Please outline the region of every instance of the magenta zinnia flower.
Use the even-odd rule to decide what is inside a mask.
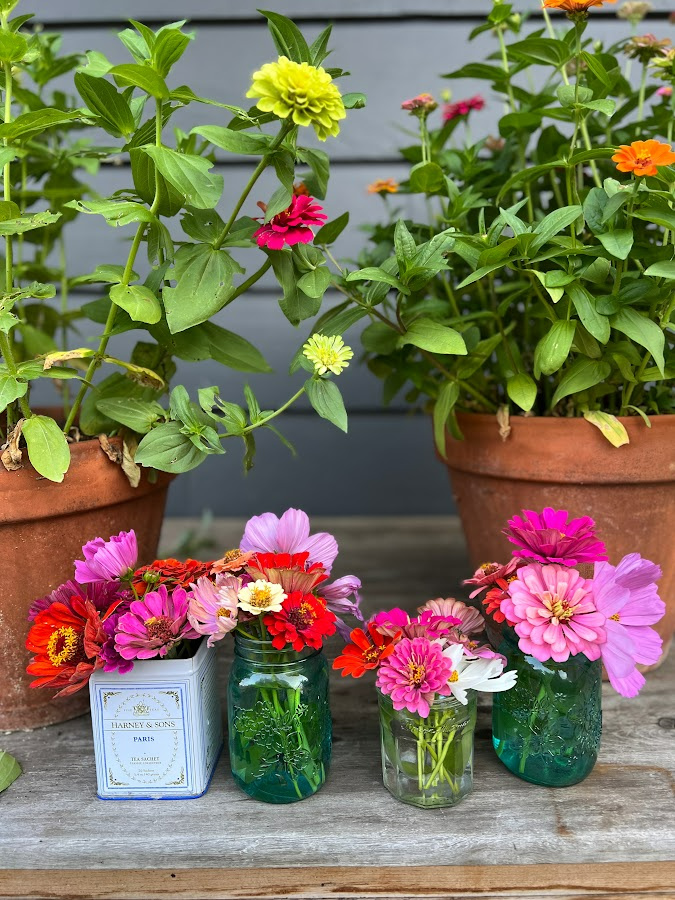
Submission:
[[[75,561],[75,579],[81,584],[100,582],[110,582],[126,578],[137,568],[138,550],[136,535],[133,529],[128,532],[122,532],[113,536],[107,541],[100,537],[95,538],[84,545],[82,549],[85,559]]]
[[[158,656],[163,657],[180,641],[185,638],[196,638],[200,635],[193,629],[187,618],[189,601],[187,592],[182,588],[176,588],[170,595],[165,585],[160,585],[156,591],[147,592],[142,599],[131,603],[128,612],[119,618],[115,640],[115,650],[125,659],[148,659]]]
[[[47,596],[34,601],[29,610],[29,620],[34,621],[38,613],[46,609],[56,602],[62,603],[70,608],[70,599],[75,596],[90,601],[98,612],[103,613],[108,610],[111,605],[117,601],[131,595],[126,593],[116,582],[99,582],[82,585],[73,580],[69,580],[58,587]]]
[[[323,225],[327,217],[322,211],[322,207],[315,203],[314,198],[306,195],[294,195],[289,207],[271,218],[269,222],[263,224],[253,235],[259,247],[267,247],[271,250],[281,250],[285,246],[291,246],[301,243],[308,243],[312,241],[314,236],[311,228]]]
[[[508,620],[515,623],[515,630],[519,637],[519,648],[542,662],[552,659],[563,663],[572,655],[583,653],[590,659],[598,659],[600,655],[600,644],[605,641],[605,616],[598,611],[593,601],[593,583],[583,578],[576,570],[557,565],[529,565],[520,569],[516,579],[509,584],[508,595],[502,600],[501,607]]]
[[[480,95],[473,95],[475,96],[453,103],[449,103],[444,106],[443,111],[443,121],[446,123],[460,117],[466,116],[473,110],[479,111],[483,109],[485,105],[485,99]]]
[[[103,630],[107,638],[102,645],[100,653],[100,657],[103,662],[103,670],[107,672],[117,671],[120,674],[125,674],[133,669],[133,661],[122,657],[116,648],[115,643],[118,623],[120,618],[128,612],[129,602],[120,605],[117,610],[103,622]]]
[[[453,670],[452,661],[444,656],[441,644],[420,637],[412,639],[403,638],[396,644],[393,653],[382,662],[378,670],[377,685],[383,694],[390,696],[395,710],[406,709],[423,717],[427,717],[436,694],[449,695],[450,689],[448,683]]]
[[[518,558],[513,558],[505,565],[495,562],[484,563],[476,570],[472,578],[463,581],[463,585],[474,585],[478,586],[468,595],[472,599],[479,595],[483,590],[495,586],[501,580],[512,580],[511,578],[519,568],[526,564],[524,561]]]
[[[635,552],[624,557],[615,568],[607,562],[596,565],[592,583],[595,605],[605,617],[606,642],[600,646],[602,660],[614,689],[625,697],[635,697],[645,683],[645,679],[636,668],[636,664],[652,665],[659,661],[662,648],[662,639],[651,626],[660,620],[665,612],[665,604],[658,596],[656,582],[661,575],[661,568]]]
[[[462,633],[467,635],[482,631],[486,625],[480,612],[461,601],[453,598],[437,598],[426,602],[419,610],[422,618],[430,613],[434,616],[443,618],[447,620]]]
[[[214,642],[220,640],[237,626],[238,594],[243,585],[242,579],[229,574],[217,576],[215,585],[208,577],[200,577],[192,589],[189,599],[188,619],[195,631],[202,635],[208,635],[207,647],[213,646]]]
[[[514,556],[531,558],[543,563],[557,563],[567,566],[573,566],[583,563],[594,563],[608,559],[604,543],[597,538],[594,532],[595,524],[591,517],[586,516],[568,521],[568,512],[547,507],[539,514],[531,510],[523,510],[524,519],[517,515],[512,518],[503,532],[517,548],[513,552]]]
[[[281,518],[270,512],[248,519],[240,546],[241,550],[245,552],[251,551],[257,553],[284,553],[295,554],[309,552],[307,564],[322,563],[326,573],[330,573],[332,565],[338,553],[338,544],[333,536],[324,532],[310,535],[310,527],[309,518],[305,512],[291,508],[284,512]]]

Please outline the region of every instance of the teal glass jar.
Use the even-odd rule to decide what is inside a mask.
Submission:
[[[279,651],[273,648],[271,642],[252,640],[235,633],[234,656],[228,687],[229,752],[232,774],[237,785],[251,797],[270,803],[290,803],[310,797],[324,784],[330,764],[332,732],[328,687],[328,667],[322,651],[309,650],[298,653],[291,649]]]
[[[454,806],[471,792],[473,785],[473,752],[477,705],[475,692],[468,691],[468,704],[464,705],[452,697],[436,697],[428,717],[424,718],[407,710],[395,710],[391,698],[378,690],[380,721],[382,764],[384,787],[398,800],[418,807],[433,808]]]
[[[519,678],[512,689],[493,695],[493,745],[499,759],[512,773],[525,780],[540,785],[560,787],[576,784],[588,776],[596,763],[602,731],[601,692],[601,660],[591,661],[580,653],[563,663],[548,661],[543,663],[519,650],[516,632],[504,625],[503,638],[499,650],[508,660],[507,670],[516,669]]]

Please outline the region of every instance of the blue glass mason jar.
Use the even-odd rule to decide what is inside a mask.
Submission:
[[[602,728],[601,695],[602,672],[600,660],[592,661],[581,653],[560,664],[551,660],[543,663],[521,651],[514,630],[505,625],[499,650],[508,660],[507,670],[517,670],[518,679],[514,687],[507,691],[495,694],[493,700],[493,746],[501,762],[513,773],[524,780],[540,785],[555,787],[569,786],[580,782],[590,774],[597,760]]]
[[[291,649],[276,650],[270,642],[248,639],[235,632],[234,655],[228,686],[229,749],[232,774],[237,785],[252,798],[270,803],[290,803],[312,796],[325,782],[331,759],[332,726],[329,702],[328,667],[322,651],[308,649],[299,653]]]

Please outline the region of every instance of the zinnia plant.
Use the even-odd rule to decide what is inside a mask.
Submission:
[[[367,322],[361,338],[371,372],[383,379],[386,404],[398,397],[433,415],[437,449],[444,455],[447,431],[460,438],[457,411],[499,414],[502,423],[511,415],[582,416],[617,447],[630,440],[621,417],[672,413],[674,279],[672,190],[675,183],[674,116],[675,52],[666,35],[627,36],[610,45],[597,38],[593,19],[611,0],[544,0],[542,25],[518,14],[515,4],[494,0],[492,12],[471,36],[493,34],[495,47],[485,64],[475,60],[443,77],[482,82],[481,93],[440,107],[427,93],[401,103],[404,112],[418,120],[419,140],[400,150],[410,173],[396,185],[396,207],[387,206],[386,219],[369,229],[370,239],[354,265],[342,267],[337,283],[350,305],[335,308],[335,320],[345,321],[345,311]],[[498,136],[478,132],[469,123],[483,104],[498,121]],[[624,18],[637,24],[646,4],[632,4]],[[387,172],[368,189],[387,198]],[[629,78],[631,65],[640,69],[635,85]]]

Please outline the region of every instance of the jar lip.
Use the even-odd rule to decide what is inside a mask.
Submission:
[[[245,637],[235,631],[234,636],[235,653],[245,658],[252,658],[272,666],[291,664],[304,661],[313,658],[322,652],[322,648],[318,649],[306,646],[300,651],[295,651],[291,645],[286,645],[283,649],[278,649],[273,646],[272,639],[266,640]],[[267,659],[271,656],[278,659]]]
[[[445,695],[436,695],[433,704],[431,704],[431,711],[453,708],[467,709],[471,703],[477,696],[477,692],[471,689],[467,689],[467,702],[465,705],[453,695],[443,696]],[[386,694],[376,684],[376,691],[378,695],[393,705],[393,701],[391,700],[391,696]],[[405,711],[409,712],[409,710],[401,710],[401,712]],[[414,713],[409,714],[414,715]]]

